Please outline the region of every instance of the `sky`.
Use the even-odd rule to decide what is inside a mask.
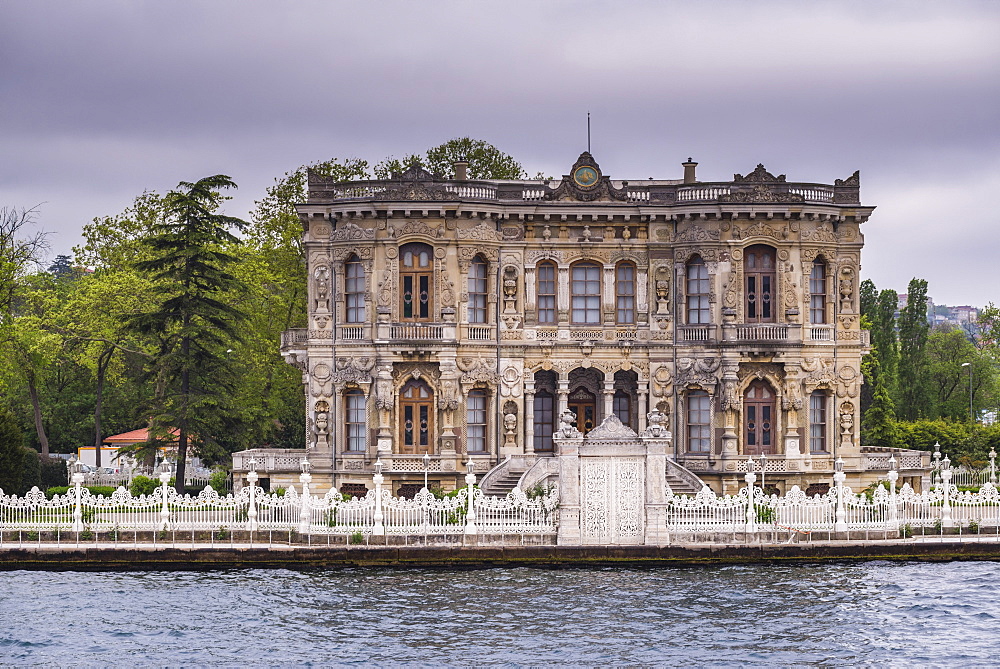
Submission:
[[[119,213],[145,190],[165,192],[182,182],[224,172],[240,185],[226,212],[244,218],[276,177],[303,164],[339,157],[377,160],[423,151],[454,137],[482,138],[518,159],[529,174],[564,175],[586,145],[586,113],[592,114],[592,151],[604,173],[616,179],[681,178],[684,159],[695,159],[701,181],[726,180],[760,164],[792,181],[831,183],[860,169],[862,202],[878,208],[864,228],[863,276],[902,293],[911,277],[926,278],[934,302],[950,305],[1000,303],[1000,211],[1000,2],[846,1],[548,2],[448,2],[222,1],[188,2],[0,0],[0,206],[37,208],[37,225],[50,233],[51,254],[71,252],[84,225],[96,217]]]

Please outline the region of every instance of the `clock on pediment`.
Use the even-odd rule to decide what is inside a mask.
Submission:
[[[602,174],[599,166],[589,152],[583,152],[572,167],[569,174],[565,175],[560,185],[545,195],[545,199],[552,200],[601,201],[627,200],[627,193],[622,189],[617,189],[612,186],[608,178]]]

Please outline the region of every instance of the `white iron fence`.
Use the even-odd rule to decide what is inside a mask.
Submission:
[[[764,494],[760,487],[744,487],[735,495],[719,496],[707,487],[693,496],[667,494],[667,530],[675,532],[754,532],[781,529],[807,531],[894,530],[902,528],[1000,526],[1000,493],[994,484],[984,483],[977,492],[960,492],[953,483],[941,483],[934,490],[917,493],[907,484],[898,490],[878,487],[871,493],[855,493],[847,486],[833,488],[824,495],[808,496],[795,485],[783,496]]]
[[[424,488],[412,499],[395,497],[387,490],[371,491],[364,497],[346,499],[335,490],[321,497],[309,495],[307,486],[302,495],[293,488],[281,495],[267,493],[253,483],[236,493],[222,496],[208,486],[196,496],[178,494],[163,478],[160,486],[149,495],[134,496],[122,486],[110,496],[92,495],[79,481],[65,494],[48,498],[36,487],[22,497],[0,494],[0,530],[59,530],[102,532],[114,530],[171,531],[297,531],[304,534],[364,535],[529,534],[555,533],[556,525],[557,491],[531,500],[518,488],[504,497],[489,497],[474,487],[471,507],[469,503],[469,488],[462,488],[456,495],[440,499]]]

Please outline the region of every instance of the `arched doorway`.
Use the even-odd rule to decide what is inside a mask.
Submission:
[[[750,455],[775,454],[775,432],[774,428],[775,408],[775,393],[769,384],[762,380],[755,380],[749,385],[744,394],[744,420],[745,454]]]
[[[417,454],[432,453],[434,403],[432,390],[426,383],[420,380],[411,380],[404,385],[400,393],[399,428],[399,452],[403,454]]]
[[[583,387],[578,387],[570,393],[568,400],[568,409],[576,415],[576,428],[585,435],[597,426],[597,408],[596,395]]]

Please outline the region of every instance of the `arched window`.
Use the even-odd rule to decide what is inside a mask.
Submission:
[[[477,255],[473,260],[470,266],[467,283],[468,301],[468,323],[482,324],[487,322],[487,263],[482,257]]]
[[[571,297],[572,322],[576,324],[601,324],[601,296],[601,266],[591,262],[580,262],[571,267],[570,293]]]
[[[433,312],[433,249],[428,245],[420,243],[410,243],[402,246],[399,254],[401,259],[400,280],[401,318],[405,320],[429,321]]]
[[[708,272],[704,261],[700,256],[695,256],[687,263],[686,272],[686,293],[687,301],[686,306],[687,316],[686,320],[687,324],[708,324],[710,320],[710,308],[709,301],[710,293]]]
[[[710,395],[704,390],[694,390],[687,393],[686,400],[687,418],[686,422],[687,434],[687,451],[694,453],[708,453],[711,448],[711,422]]]
[[[616,320],[618,324],[632,324],[636,323],[635,312],[636,280],[636,270],[634,264],[623,262],[616,267]]]
[[[828,396],[824,391],[815,391],[809,397],[809,429],[810,453],[827,453],[827,414]]]
[[[549,452],[553,451],[552,435],[555,429],[554,416],[554,396],[549,391],[541,390],[536,393],[533,400],[534,436],[534,451],[539,452]]]
[[[427,384],[419,380],[411,380],[404,385],[401,391],[399,416],[400,422],[400,452],[406,454],[420,454],[432,452],[433,425],[433,392]]]
[[[548,260],[537,264],[537,316],[539,324],[556,324],[556,265]]]
[[[362,391],[356,389],[347,391],[344,396],[345,404],[346,452],[366,452],[366,447],[367,420],[366,415],[366,399]]]
[[[752,455],[771,454],[775,453],[774,419],[775,415],[775,395],[773,389],[764,380],[754,380],[744,393],[744,416],[745,454]]]
[[[810,298],[810,323],[815,324],[824,324],[827,322],[826,315],[826,263],[817,258],[813,265],[809,280]]]
[[[472,390],[467,397],[466,406],[466,449],[468,453],[487,453],[487,393],[482,390]]]
[[[346,323],[362,323],[366,321],[365,289],[365,274],[363,266],[359,258],[355,255],[351,255],[345,263],[345,283]]]
[[[623,390],[618,390],[614,393],[613,400],[613,411],[617,418],[626,426],[631,426],[631,397]]]
[[[744,253],[745,265],[745,284],[746,316],[745,321],[749,323],[760,322],[774,322],[775,266],[775,249],[765,245],[755,245],[747,248]]]

